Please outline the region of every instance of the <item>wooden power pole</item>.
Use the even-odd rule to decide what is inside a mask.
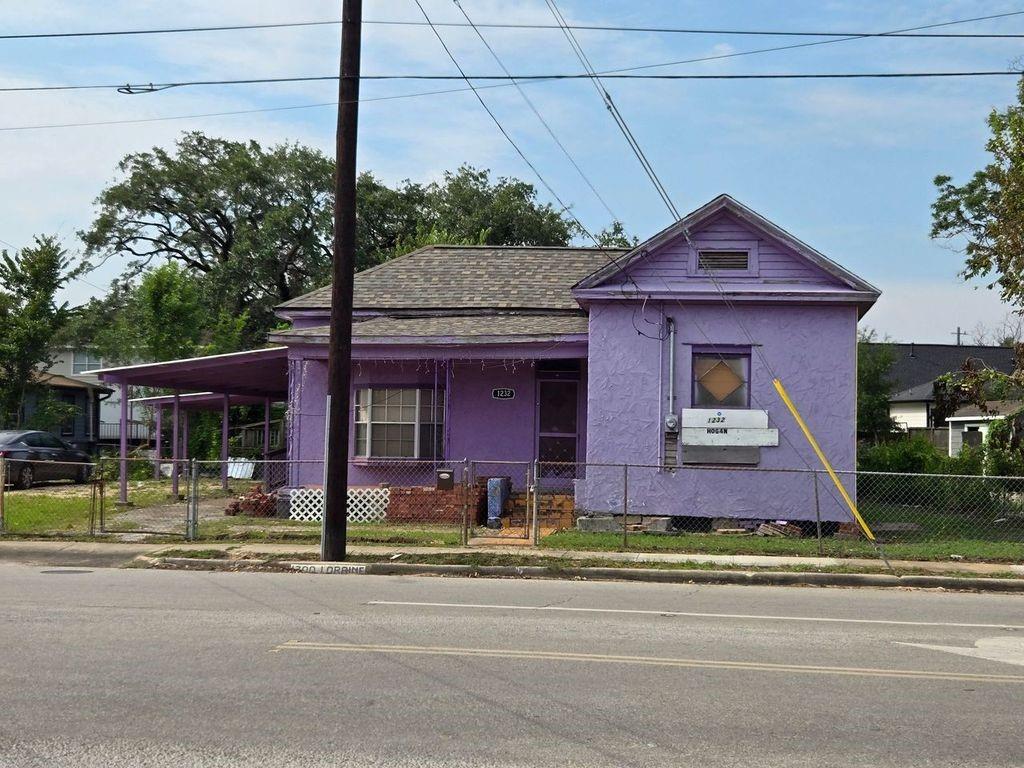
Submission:
[[[343,0],[338,113],[336,140],[336,158],[331,307],[328,378],[329,413],[326,446],[325,499],[322,558],[329,561],[344,560],[346,555],[351,363],[351,340],[356,229],[356,160],[360,64],[361,0]]]

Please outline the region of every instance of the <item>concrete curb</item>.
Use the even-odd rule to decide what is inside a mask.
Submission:
[[[447,565],[439,564],[332,562],[306,561],[288,562],[251,559],[241,560],[174,557],[164,558],[141,555],[136,560],[158,567],[162,565],[213,570],[269,569],[320,575],[421,575],[500,578],[541,578],[733,585],[847,587],[939,589],[959,591],[979,591],[1024,594],[1024,579],[1008,579],[907,575],[766,571],[719,571],[709,570],[599,567]]]

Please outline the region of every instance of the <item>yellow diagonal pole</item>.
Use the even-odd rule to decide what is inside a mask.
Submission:
[[[859,512],[855,503],[847,492],[814,436],[789,396],[780,379],[775,378],[772,383],[779,395],[793,416],[822,465],[832,480],[864,534],[871,541],[875,541],[875,536]]]

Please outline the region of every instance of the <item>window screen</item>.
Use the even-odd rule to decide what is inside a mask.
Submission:
[[[444,392],[431,389],[405,388],[365,388],[357,390],[355,405],[355,456],[365,457],[441,459],[443,451]]]
[[[749,403],[749,355],[696,352],[693,356],[693,407],[727,407],[746,408]]]

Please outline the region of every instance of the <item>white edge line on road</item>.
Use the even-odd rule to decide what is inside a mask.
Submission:
[[[406,601],[367,601],[365,605],[446,608],[487,610],[514,610],[518,611],[600,613],[660,616],[669,617],[710,618],[769,621],[811,622],[929,627],[1024,630],[1024,625],[976,623],[930,622],[896,620],[795,616],[691,612],[660,610],[572,607],[566,606],[533,606],[498,604],[480,604]]]

